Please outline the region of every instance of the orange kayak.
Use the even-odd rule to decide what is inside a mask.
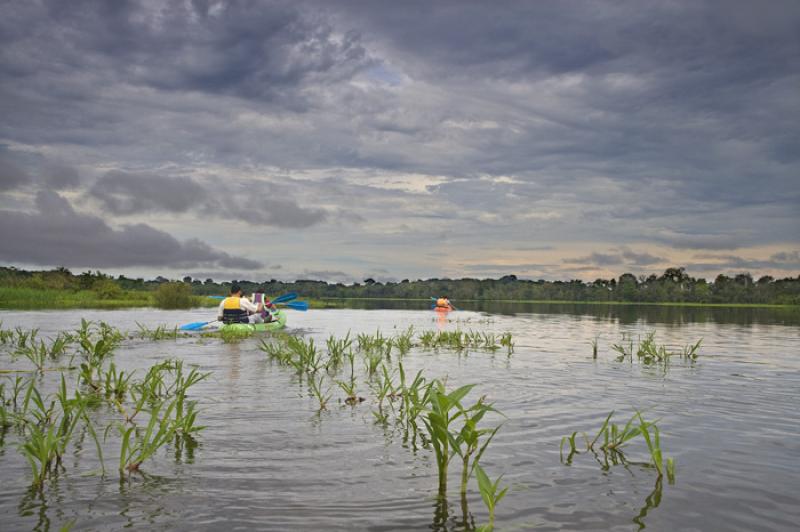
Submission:
[[[450,307],[444,307],[434,306],[433,309],[434,310],[437,312],[441,312],[446,313],[452,311],[450,310],[454,310]]]

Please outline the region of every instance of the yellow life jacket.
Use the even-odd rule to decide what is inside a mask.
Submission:
[[[223,301],[223,310],[222,321],[227,324],[234,323],[248,323],[248,316],[247,311],[240,309],[240,297],[230,296]]]
[[[224,299],[223,308],[228,310],[233,309],[240,310],[240,298],[238,297],[231,296]]]

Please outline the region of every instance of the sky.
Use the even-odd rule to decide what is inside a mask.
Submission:
[[[382,281],[444,277],[559,279],[592,279],[655,273],[679,265],[698,278],[743,272],[780,277],[800,275],[800,1],[468,1],[83,1],[3,0],[0,13],[0,264],[39,269],[57,267],[148,277],[279,280],[312,279],[349,283],[371,278]]]

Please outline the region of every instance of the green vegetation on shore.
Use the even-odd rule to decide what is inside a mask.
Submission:
[[[290,292],[302,293],[317,308],[348,307],[347,301],[378,299],[385,300],[428,301],[431,296],[445,294],[455,301],[495,301],[529,303],[623,304],[713,306],[800,306],[800,277],[779,279],[764,275],[755,281],[748,272],[731,277],[720,274],[712,282],[690,276],[681,268],[669,268],[660,276],[635,276],[627,272],[616,279],[585,282],[578,280],[565,281],[522,280],[510,275],[497,279],[435,279],[381,283],[370,279],[350,285],[309,280],[298,280],[293,282],[236,280],[245,293],[259,291],[274,295]],[[119,308],[145,306],[164,308],[185,308],[216,305],[218,301],[204,296],[226,296],[232,283],[184,277],[182,281],[170,281],[162,276],[148,281],[121,276],[113,278],[100,272],[86,272],[76,275],[64,268],[48,271],[29,271],[0,267],[0,308],[19,309],[56,308]]]

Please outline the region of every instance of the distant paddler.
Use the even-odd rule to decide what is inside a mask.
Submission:
[[[455,307],[451,303],[446,295],[435,300],[435,304],[434,308],[438,311],[446,311],[455,310]]]

